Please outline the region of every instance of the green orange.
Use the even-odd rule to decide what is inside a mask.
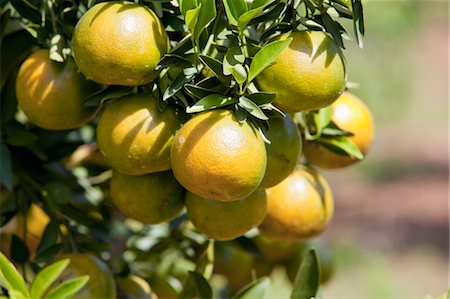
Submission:
[[[74,30],[72,42],[73,54],[77,65],[86,77],[98,83],[113,85],[138,86],[148,83],[157,77],[158,73],[155,68],[162,57],[169,49],[168,37],[162,24],[155,13],[146,6],[129,2],[110,1],[96,4],[81,17]]]
[[[16,96],[20,107],[31,123],[43,128],[51,130],[63,130],[77,128],[82,126],[94,117],[96,109],[83,107],[83,102],[87,96],[94,92],[94,86],[79,73],[72,58],[68,57],[64,63],[55,62],[49,59],[49,51],[44,49],[40,49],[29,56],[20,67],[16,82]]]
[[[255,191],[262,181],[265,172],[267,159],[264,142],[252,125],[248,122],[240,123],[232,111],[220,109],[204,112],[195,116],[182,126],[174,138],[171,149],[171,166],[177,180],[189,191],[201,197],[214,200],[229,201],[238,200],[246,197]]]
[[[287,112],[296,112],[314,110],[325,107],[333,103],[344,90],[346,79],[346,73],[344,63],[340,49],[333,39],[321,31],[296,31],[288,35],[284,35],[280,38],[285,39],[289,37],[293,38],[291,43],[276,59],[274,64],[263,71],[256,79],[260,88],[264,91],[277,93],[277,98],[273,101],[276,106]]]
[[[170,169],[170,149],[171,143],[176,131],[180,126],[177,113],[172,107],[168,107],[162,112],[159,110],[157,100],[149,94],[139,93],[118,99],[109,104],[100,116],[97,128],[97,143],[106,160],[114,169],[125,174],[134,175],[139,175],[156,172],[165,171]]]

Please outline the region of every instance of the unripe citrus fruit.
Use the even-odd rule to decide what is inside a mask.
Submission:
[[[114,169],[125,174],[134,175],[138,175],[155,172],[165,171],[170,169],[170,145],[176,131],[180,125],[175,111],[172,107],[168,107],[164,112],[160,112],[158,108],[157,100],[150,95],[141,93],[124,97],[114,101],[104,110],[99,119],[97,130],[97,143],[106,160]]]
[[[282,118],[273,118],[269,119],[269,128],[266,133],[266,136],[271,143],[270,144],[266,143],[267,157],[267,166],[263,180],[260,185],[260,188],[266,188],[271,187],[279,183],[287,177],[294,169],[300,156],[302,144],[300,132],[290,116],[288,115]]]
[[[113,1],[99,3],[95,5],[84,14],[75,27],[72,42],[73,54],[77,65],[86,77],[98,83],[113,85],[137,86],[151,82],[158,74],[155,68],[162,57],[168,50],[168,38],[163,26],[154,12],[145,6],[128,2]]]
[[[330,188],[324,178],[316,171],[310,168],[303,166],[299,166],[284,181],[277,185],[266,190],[267,194],[268,206],[266,217],[259,227],[262,235],[268,236],[273,239],[288,240],[292,241],[306,239],[313,237],[321,233],[327,226],[333,214],[334,204]]]
[[[283,35],[283,38],[293,37],[293,39],[291,43],[276,59],[274,64],[263,71],[256,79],[260,88],[264,91],[278,93],[274,103],[276,106],[287,112],[295,112],[319,109],[327,106],[334,102],[343,91],[345,86],[346,76],[344,63],[338,46],[329,36],[322,32],[318,31],[297,31],[287,35]]]
[[[241,199],[253,193],[260,184],[265,172],[267,159],[264,141],[249,122],[239,123],[233,112],[221,109],[200,113],[188,121],[177,133],[173,141],[171,149],[171,163],[174,174],[178,181],[189,191],[201,197],[216,200],[229,201]]]
[[[115,171],[110,182],[111,197],[113,202],[124,215],[144,223],[153,224],[159,223],[173,219],[179,214],[184,206],[184,192],[182,188],[175,179],[170,171],[137,176],[129,176]]]
[[[231,240],[243,235],[252,228],[260,224],[264,218],[266,212],[267,206],[266,194],[265,190],[258,190],[244,199],[228,202],[206,199],[189,192],[186,197],[186,203],[187,213],[189,218],[197,229],[211,239],[220,240]]]
[[[157,299],[157,297],[152,291],[149,284],[143,279],[134,275],[130,275],[126,277],[121,277],[117,279],[117,284],[121,293],[124,295],[117,298],[136,299]]]
[[[366,154],[373,140],[375,128],[373,118],[369,109],[360,99],[353,95],[346,92],[340,96],[336,102],[332,106],[332,121],[341,129],[354,134],[348,138],[352,142],[357,146],[363,155]],[[304,148],[304,154],[309,163],[324,168],[339,168],[349,166],[361,160],[350,156],[338,154],[314,141],[306,141]]]
[[[295,256],[302,247],[302,242],[295,242],[279,240],[273,240],[262,235],[258,235],[258,236],[252,239],[253,242],[260,252],[263,259],[269,261],[273,263],[278,263],[286,261]]]
[[[60,280],[65,280],[85,275],[89,275],[89,279],[86,285],[71,298],[78,299],[87,299],[110,298],[116,298],[116,288],[112,273],[106,264],[98,258],[89,254],[65,254],[58,258],[58,260],[67,258],[70,259],[70,263],[61,275]]]
[[[35,52],[28,57],[20,67],[16,82],[16,94],[19,105],[31,123],[43,128],[53,130],[61,130],[77,128],[83,125],[93,118],[97,109],[82,107],[83,100],[94,91],[93,84],[88,81],[78,72],[75,64],[69,56],[64,63],[55,62],[49,59],[49,51],[42,49]]]

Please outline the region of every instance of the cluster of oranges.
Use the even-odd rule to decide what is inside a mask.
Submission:
[[[168,37],[162,24],[154,12],[140,4],[120,2],[104,2],[95,5],[85,13],[76,25],[72,40],[72,58],[68,57],[63,64],[49,60],[49,50],[38,50],[25,60],[18,73],[16,88],[18,103],[30,122],[40,127],[52,130],[63,130],[77,128],[98,117],[96,136],[98,148],[114,171],[110,183],[111,199],[122,214],[148,224],[154,224],[172,220],[185,209],[190,220],[197,230],[214,240],[231,240],[243,235],[252,228],[258,227],[261,234],[276,240],[302,241],[318,235],[326,228],[333,214],[333,198],[328,184],[313,166],[325,168],[338,168],[354,164],[357,159],[337,153],[314,141],[302,139],[302,126],[294,122],[295,114],[332,106],[331,120],[338,128],[351,133],[350,141],[365,155],[373,137],[374,126],[370,112],[358,98],[344,91],[346,82],[345,66],[339,48],[328,35],[320,31],[297,31],[280,36],[280,40],[291,37],[293,41],[277,58],[274,64],[267,68],[255,79],[260,90],[277,94],[273,104],[286,113],[282,118],[270,118],[264,134],[269,141],[263,139],[255,125],[249,121],[240,122],[232,109],[222,108],[198,113],[184,123],[177,108],[170,105],[162,111],[157,100],[149,93],[141,92],[119,98],[103,105],[100,111],[82,106],[85,98],[96,90],[96,83],[109,85],[140,86],[152,82],[159,75],[155,69],[162,57],[170,50]]]

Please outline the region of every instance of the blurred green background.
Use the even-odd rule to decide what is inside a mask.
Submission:
[[[449,285],[449,213],[448,200],[449,194],[448,131],[449,1],[372,1],[364,2],[366,29],[365,46],[363,50],[358,48],[355,42],[347,42],[348,80],[359,84],[359,88],[351,90],[368,104],[375,118],[377,129],[375,142],[366,160],[355,167],[338,171],[323,171],[334,192],[336,204],[335,217],[326,232],[319,238],[332,248],[335,258],[336,270],[333,279],[320,290],[322,298],[423,298],[428,295],[437,296],[445,292]],[[266,298],[289,298],[290,286],[283,272],[279,271],[272,274],[272,287]],[[351,23],[346,27],[352,32]]]

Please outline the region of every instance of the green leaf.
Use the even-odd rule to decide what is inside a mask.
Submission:
[[[276,97],[276,94],[274,93],[262,92],[258,92],[246,96],[247,98],[258,105],[258,106],[271,103]]]
[[[251,20],[269,4],[273,2],[275,0],[256,0],[251,3],[250,10],[246,12],[243,13],[238,19],[238,28],[242,31],[244,30]]]
[[[194,67],[190,67],[183,69],[183,70],[168,87],[164,92],[163,97],[163,101],[165,101],[177,93],[184,85],[185,84],[192,80],[192,79],[197,73],[197,69]]]
[[[38,136],[26,130],[20,129],[14,129],[9,132],[8,133],[6,140],[7,143],[14,146],[27,146],[33,143],[38,140]]]
[[[181,13],[186,17],[187,10],[188,11],[192,9],[195,9],[198,5],[198,4],[197,0],[180,0],[179,3]]]
[[[361,1],[362,0],[351,0],[351,4],[353,13],[353,20],[354,30],[358,44],[360,48],[363,48],[364,44],[363,43],[363,39],[365,31],[364,22],[363,11],[363,7]]]
[[[217,13],[216,9],[215,0],[200,0],[201,4],[201,8],[198,16],[198,20],[195,27],[195,32],[194,36],[195,40],[198,40],[201,34],[211,23],[216,17]]]
[[[245,13],[248,9],[246,4],[244,0],[222,0],[224,5],[226,14],[228,19],[231,25],[238,26],[238,21],[240,16]]]
[[[70,188],[66,185],[61,183],[54,182],[50,182],[45,185],[42,191],[42,195],[48,200],[52,203],[62,204],[63,205],[68,203],[71,197],[71,192]]]
[[[218,94],[210,94],[208,95],[197,102],[192,106],[187,108],[186,111],[188,113],[195,113],[199,112],[213,109],[226,106],[232,104],[236,103],[236,100],[230,97],[224,95]]]
[[[266,277],[264,277],[254,281],[239,291],[236,295],[231,298],[236,299],[247,299],[264,298],[266,292],[270,284],[270,279]]]
[[[137,92],[137,87],[113,86],[104,86],[103,88],[90,95],[84,99],[83,104],[84,107],[96,107],[108,100],[114,99],[126,96]]]
[[[50,41],[49,58],[54,61],[59,62],[64,62],[66,57],[66,53],[64,51],[65,43],[64,39],[61,34],[57,34],[52,37]]]
[[[325,27],[328,33],[329,32],[330,33],[334,40],[341,48],[345,49],[340,31],[339,25],[334,21],[328,13],[326,13],[322,15],[322,19]]]
[[[279,3],[265,12],[264,12],[259,16],[251,20],[248,25],[252,25],[266,22],[271,21],[280,17],[285,10],[287,6],[286,3]]]
[[[1,161],[0,170],[0,183],[6,187],[7,189],[12,190],[13,184],[13,178],[12,167],[10,151],[6,145],[3,141],[4,140],[0,140],[0,163]]]
[[[268,118],[258,106],[253,102],[247,98],[243,96],[242,95],[239,99],[239,101],[238,105],[246,110],[247,112],[261,120],[268,120]]]
[[[231,74],[239,85],[241,85],[246,81],[247,77],[247,73],[243,65],[245,58],[244,54],[242,52],[240,47],[230,47],[227,52],[224,59],[223,66],[223,73],[227,76]]]
[[[72,297],[74,295],[85,286],[89,279],[89,275],[85,275],[79,277],[67,280],[63,282],[49,292],[47,296],[44,298],[49,299],[58,299],[63,298],[67,299]]]
[[[15,290],[21,293],[24,297],[29,298],[29,294],[24,280],[12,263],[6,258],[4,254],[0,252],[0,278],[1,282],[5,285],[8,291]]]
[[[213,292],[212,288],[206,279],[206,278],[197,272],[193,271],[189,271],[190,278],[192,279],[196,292],[200,299],[201,298],[212,298],[213,296]]]
[[[289,39],[279,41],[275,41],[264,46],[255,56],[252,61],[250,65],[250,69],[248,78],[247,82],[250,83],[257,76],[266,68],[274,62],[277,57],[291,42],[293,38],[287,38]]]
[[[9,290],[10,299],[27,299],[27,298],[24,294],[19,291],[15,289],[11,290]]]
[[[346,156],[350,156],[360,160],[364,159],[364,156],[356,145],[346,136],[338,136],[333,138],[326,138],[320,137],[316,142],[320,144],[338,154]]]
[[[223,64],[219,61],[211,57],[204,55],[199,55],[199,57],[202,63],[209,67],[211,70],[220,81],[228,84],[229,85],[230,80],[224,75],[223,70]]]
[[[12,259],[21,264],[25,263],[28,259],[30,254],[26,244],[25,243],[22,239],[18,237],[14,234],[12,236],[10,248],[11,248],[11,255]]]
[[[42,236],[41,241],[40,241],[36,252],[36,256],[40,255],[46,250],[52,246],[56,244],[59,233],[59,222],[53,219],[47,225]]]
[[[197,7],[189,10],[186,12],[185,21],[186,24],[189,30],[195,38],[196,34],[197,35],[195,30],[196,28],[196,24],[197,24],[200,11],[201,7],[201,3],[200,6]]]
[[[62,260],[48,266],[47,266],[38,273],[31,285],[30,294],[32,299],[38,299],[42,297],[47,290],[58,278],[65,269],[66,269],[70,262],[70,259],[64,259]]]
[[[313,113],[313,117],[316,128],[319,135],[322,133],[323,129],[329,125],[331,121],[332,109],[331,107],[327,107],[314,112]]]
[[[63,244],[61,243],[56,243],[46,248],[41,250],[38,255],[35,256],[34,261],[36,263],[46,263],[53,259],[56,255],[59,251],[60,252],[63,247]]]
[[[310,249],[304,256],[300,267],[297,273],[290,299],[310,299],[316,296],[319,287],[320,279],[320,272],[318,257],[315,249]]]
[[[157,67],[157,69],[165,68],[175,64],[182,67],[191,66],[192,64],[189,60],[185,59],[185,58],[175,54],[165,54],[163,58],[160,61]]]

